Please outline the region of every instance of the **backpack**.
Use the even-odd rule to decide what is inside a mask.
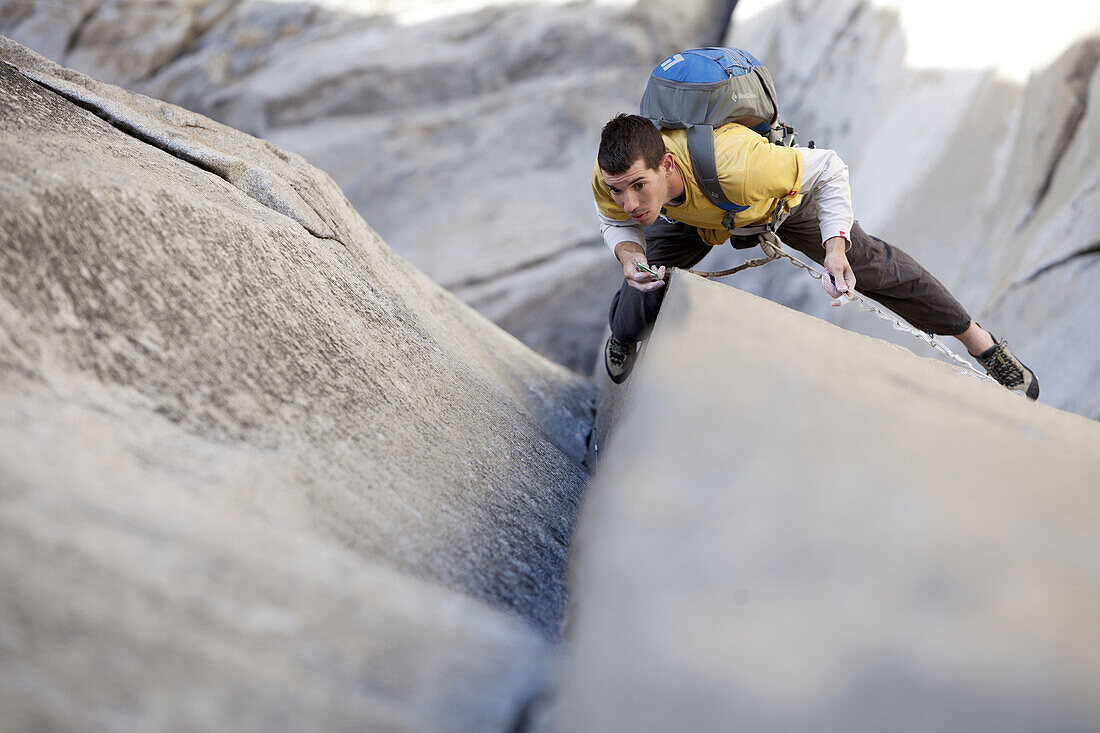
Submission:
[[[671,56],[656,67],[650,77],[640,103],[640,115],[649,119],[662,128],[686,129],[688,150],[695,179],[710,202],[727,212],[727,229],[732,229],[733,214],[748,208],[730,202],[720,186],[715,162],[713,130],[726,121],[745,125],[777,144],[791,146],[795,144],[794,129],[779,121],[777,97],[770,73],[750,52],[734,48],[709,47],[686,50]]]

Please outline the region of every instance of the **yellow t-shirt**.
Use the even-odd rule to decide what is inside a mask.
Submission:
[[[735,214],[734,223],[739,227],[758,225],[769,221],[778,204],[790,209],[801,201],[800,187],[802,158],[795,149],[772,144],[759,134],[744,126],[734,123],[715,129],[714,140],[716,165],[721,186],[730,202],[748,208]],[[721,245],[730,236],[722,225],[726,212],[710,202],[696,182],[690,163],[685,130],[661,129],[667,152],[671,153],[684,182],[685,200],[679,205],[666,204],[663,211],[667,216],[697,228],[703,241],[711,245]],[[599,169],[598,162],[593,167],[592,190],[599,211],[606,217],[617,220],[626,220],[630,217],[615,203]]]

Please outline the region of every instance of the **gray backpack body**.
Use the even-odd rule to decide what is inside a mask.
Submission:
[[[710,202],[727,212],[726,228],[732,230],[733,215],[748,208],[731,203],[719,185],[714,152],[713,130],[724,123],[734,122],[747,126],[777,144],[794,146],[794,129],[779,121],[777,96],[770,73],[751,53],[740,49],[711,47],[683,51],[668,58],[654,69],[640,102],[640,114],[663,128],[686,129],[690,160],[696,180]],[[752,233],[745,228],[737,233]]]

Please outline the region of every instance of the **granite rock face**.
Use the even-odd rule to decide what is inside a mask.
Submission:
[[[600,128],[614,113],[635,111],[647,68],[677,48],[719,41],[728,24],[732,0],[537,2],[272,2],[261,0],[180,0],[152,5],[121,0],[91,0],[81,3],[20,3],[0,12],[0,31],[53,59],[100,78],[191,109],[299,153],[330,174],[359,211],[401,256],[527,343],[567,366],[587,372],[597,348],[609,301],[621,276],[619,267],[600,244],[588,184]]]
[[[586,472],[581,465],[592,403],[591,384],[527,349],[393,254],[326,175],[294,154],[183,109],[113,87],[59,66],[6,39],[0,39],[0,356],[0,701],[5,729],[235,729],[508,730],[538,685],[564,610],[566,552]]]
[[[662,314],[629,380],[619,387],[604,380],[599,409],[599,462],[581,514],[571,560],[570,650],[551,715],[555,731],[766,730],[770,731],[1095,730],[1100,724],[1100,638],[1094,621],[1100,610],[1100,578],[1092,562],[1100,550],[1100,504],[1095,491],[1100,462],[1100,424],[1038,403],[943,364],[723,285],[677,271],[672,278]]]

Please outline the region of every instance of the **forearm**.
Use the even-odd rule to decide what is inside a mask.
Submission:
[[[617,244],[614,249],[614,254],[617,260],[624,266],[631,262],[640,259],[644,261],[646,260],[644,248],[639,243],[628,241],[624,241]]]
[[[841,254],[845,253],[850,246],[849,240],[842,236],[835,236],[828,239],[824,242],[824,247],[827,257],[838,253]]]
[[[600,224],[600,231],[605,244],[612,253],[616,253],[618,245],[628,242],[636,244],[644,251],[645,239],[642,227],[635,222],[627,220],[625,221],[612,219],[597,211]]]

